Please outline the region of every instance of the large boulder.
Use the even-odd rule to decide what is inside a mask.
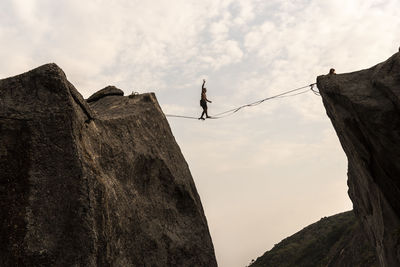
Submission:
[[[120,89],[119,89],[114,86],[108,86],[91,95],[87,100],[88,103],[96,101],[104,97],[109,96],[123,96],[124,94],[124,92]]]
[[[386,61],[368,69],[351,73],[336,75],[325,75],[317,77],[317,83],[326,109],[348,159],[348,176],[349,194],[354,206],[354,211],[361,222],[377,252],[381,266],[389,267],[400,266],[400,126],[400,54],[396,53]]]
[[[0,80],[0,256],[1,266],[217,266],[213,246],[199,196],[187,164],[172,134],[167,121],[157,102],[155,94],[145,94],[130,98],[119,95],[110,95],[96,99],[88,104],[68,80],[62,70],[54,64],[48,64],[18,76]]]

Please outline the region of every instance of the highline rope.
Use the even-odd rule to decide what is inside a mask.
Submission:
[[[242,109],[247,107],[251,107],[259,105],[264,102],[270,100],[280,98],[290,97],[302,94],[309,92],[308,90],[309,89],[315,94],[319,96],[320,96],[319,92],[313,88],[317,84],[315,83],[309,85],[289,90],[273,96],[267,97],[263,99],[247,104],[216,114],[215,115],[210,117],[212,119],[218,119],[230,116]],[[184,118],[187,119],[198,119],[197,117],[180,115],[169,114],[165,114],[166,117]],[[303,90],[302,92],[297,92],[300,91]]]

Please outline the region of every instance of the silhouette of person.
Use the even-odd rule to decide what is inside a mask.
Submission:
[[[335,71],[335,69],[331,68],[329,72],[329,75],[332,75],[336,74]]]
[[[207,102],[212,103],[212,101],[208,100],[206,94],[207,90],[205,86],[204,86],[206,81],[207,80],[203,79],[202,90],[201,96],[200,105],[203,109],[203,111],[199,120],[206,120],[203,117],[205,113],[206,117],[206,118],[210,118],[209,114],[208,116],[208,111]]]

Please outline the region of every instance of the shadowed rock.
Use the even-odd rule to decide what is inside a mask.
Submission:
[[[377,266],[377,260],[373,246],[369,243],[353,212],[347,212],[328,217],[323,218],[319,221],[307,227],[295,234],[283,240],[249,266],[254,267],[287,267],[291,266],[302,267],[320,266],[333,267],[373,267]]]
[[[348,175],[349,195],[353,202],[356,215],[361,222],[377,252],[381,266],[389,267],[400,266],[400,134],[400,54],[396,53],[386,61],[366,70],[344,74],[319,76],[317,82],[325,107],[348,159]]]
[[[211,239],[201,203],[188,167],[154,95],[146,94],[131,98],[102,93],[89,105],[66,78],[62,70],[54,64],[48,64],[18,76],[0,80],[0,255],[1,266],[217,266]]]

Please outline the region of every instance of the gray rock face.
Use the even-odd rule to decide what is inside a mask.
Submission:
[[[108,86],[104,88],[90,96],[87,100],[87,103],[96,101],[106,96],[116,95],[119,96],[123,96],[124,94],[124,92],[120,89],[119,89],[114,86]]]
[[[360,220],[377,252],[381,266],[400,266],[400,135],[400,54],[398,52],[386,61],[369,69],[347,74],[318,76],[317,82],[325,107],[339,138],[348,159],[348,175],[349,195],[353,202],[356,215]]]
[[[87,103],[55,64],[48,64],[24,74],[0,81],[0,258],[2,266],[217,266],[213,246],[200,200],[188,167],[154,95],[145,94],[132,98],[115,95],[107,95]]]

